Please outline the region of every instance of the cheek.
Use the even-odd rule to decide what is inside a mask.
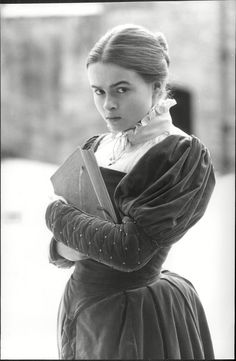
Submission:
[[[94,95],[94,103],[99,113],[102,113],[103,110],[102,103],[101,99],[99,97],[95,97]]]
[[[129,102],[129,108],[131,112],[136,113],[134,114],[140,117],[144,116],[150,110],[152,103],[152,102],[151,98],[143,95],[137,97],[135,97],[132,102]]]

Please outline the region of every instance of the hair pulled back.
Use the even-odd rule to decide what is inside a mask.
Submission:
[[[160,86],[165,88],[168,75],[168,68],[170,62],[168,52],[168,46],[165,38],[163,34],[159,32],[155,34],[141,26],[127,24],[125,25],[116,26],[105,34],[94,46],[89,53],[87,61],[87,67],[91,64],[98,62],[106,63],[110,63],[135,71],[148,83],[159,82]]]

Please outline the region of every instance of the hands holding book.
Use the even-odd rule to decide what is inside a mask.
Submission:
[[[116,215],[111,201],[95,157],[92,151],[82,149],[81,147],[78,147],[65,161],[52,176],[51,179],[55,193],[50,200],[53,201],[60,201],[65,204],[69,204],[73,206],[77,209],[102,218],[114,221],[116,221]],[[49,253],[51,254],[56,251],[59,255],[70,261],[78,261],[88,258],[88,257],[62,243],[57,242],[54,238],[54,242],[53,251]]]
[[[84,259],[87,259],[88,257],[78,251],[75,250],[71,248],[60,242],[57,242],[55,238],[53,238],[51,243],[50,252],[50,258],[52,259],[56,257],[52,255],[56,253],[64,259],[63,261],[62,259],[58,262],[58,266],[62,267],[66,267],[66,261],[67,260],[73,262],[80,261]],[[52,202],[51,204],[58,203],[58,202],[62,204],[68,204],[66,200],[61,196],[59,196],[53,195],[49,197]],[[68,266],[72,266],[70,262]]]
[[[69,247],[63,244],[58,242],[54,239],[54,243],[53,246],[54,250],[50,250],[51,252],[56,251],[57,254],[65,259],[73,262],[82,260],[83,259],[87,259],[88,257],[84,255],[77,251],[76,251]],[[68,203],[64,197],[53,194],[51,194],[49,198],[51,202],[54,202],[61,201],[61,203],[68,204]]]

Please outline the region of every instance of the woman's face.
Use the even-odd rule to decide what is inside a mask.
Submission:
[[[89,65],[88,70],[88,76],[90,85],[93,90],[95,104],[98,111],[105,121],[110,131],[115,132],[123,131],[135,126],[137,122],[143,118],[154,104],[155,93],[153,84],[146,83],[135,71],[127,69],[111,63],[107,64],[98,62]]]

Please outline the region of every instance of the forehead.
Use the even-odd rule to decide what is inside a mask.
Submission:
[[[115,84],[122,81],[130,83],[132,85],[137,85],[141,82],[145,82],[143,80],[135,71],[124,68],[114,64],[108,63],[101,63],[97,62],[99,63],[94,63],[89,65],[88,70],[88,78],[91,86],[106,87],[110,87]]]

